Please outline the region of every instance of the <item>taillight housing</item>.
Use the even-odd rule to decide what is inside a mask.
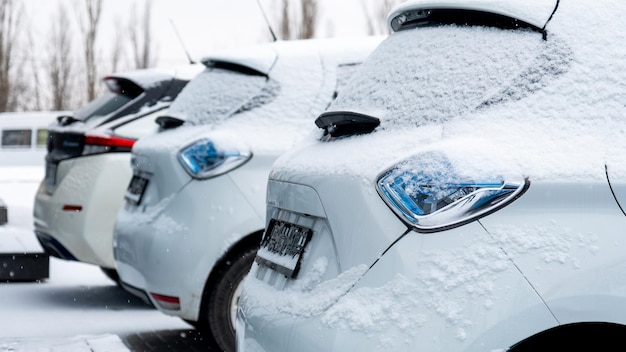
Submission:
[[[130,152],[136,140],[116,136],[112,135],[87,133],[85,136],[83,152],[83,155],[88,155],[112,152]]]
[[[178,154],[178,160],[190,176],[199,179],[205,179],[221,175],[239,167],[249,160],[252,156],[251,152],[234,149],[225,149],[221,148],[212,141],[205,139],[201,139],[183,148]]]
[[[521,177],[513,180],[496,175],[484,177],[478,179],[467,176],[455,170],[452,165],[444,155],[436,153],[428,153],[413,157],[398,164],[381,174],[378,179],[376,186],[380,195],[385,202],[401,219],[418,232],[436,232],[459,226],[478,219],[506,206],[523,194],[529,185],[529,180]]]

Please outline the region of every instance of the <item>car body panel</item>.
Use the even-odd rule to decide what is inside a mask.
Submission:
[[[626,281],[621,274],[626,268],[621,248],[625,245],[626,218],[616,205],[607,182],[547,183],[538,182],[531,185],[528,192],[516,202],[496,213],[479,220],[508,255],[537,291],[561,324],[583,321],[600,321],[626,324],[625,313],[621,308],[626,300]],[[542,218],[537,214],[548,214]]]
[[[268,71],[269,80],[279,83],[280,92],[269,101],[224,119],[189,119],[190,125],[141,139],[132,149],[136,175],[143,175],[150,180],[141,203],[137,205],[127,204],[119,213],[115,232],[114,249],[122,282],[145,291],[180,297],[180,310],[172,310],[156,305],[162,312],[192,321],[200,320],[201,298],[207,279],[218,262],[226,257],[244,239],[259,235],[265,225],[265,199],[269,170],[277,157],[292,146],[307,130],[303,127],[331,102],[338,88],[339,66],[343,64],[358,64],[382,38],[377,37],[355,43],[328,41],[301,41],[272,43],[263,49],[267,54],[259,58],[248,58],[254,50],[235,60],[230,52],[225,57],[237,64],[247,65],[250,59],[259,61],[253,68],[257,71]],[[181,165],[177,155],[182,149],[203,139],[252,155],[243,165],[225,173],[204,179],[192,177]],[[181,225],[168,234],[159,233],[148,224],[144,226],[134,226],[131,214],[144,211],[148,212],[158,208],[158,217],[167,217]],[[142,261],[130,261],[124,256],[133,256],[129,252],[141,252],[144,257]],[[157,270],[167,261],[172,261],[166,272]],[[171,255],[164,256],[162,248],[169,248]],[[220,54],[212,55],[212,61],[219,61]],[[186,107],[182,107],[175,114],[184,114]],[[275,62],[271,63],[271,52],[276,55]],[[186,238],[186,241],[175,241],[171,238]]]
[[[199,308],[203,289],[210,270],[222,255],[228,246],[246,234],[257,231],[260,218],[255,210],[242,195],[233,181],[227,175],[203,182],[189,182],[177,193],[163,199],[154,207],[149,206],[138,208],[127,205],[118,215],[115,227],[115,252],[118,270],[124,283],[151,293],[179,297],[182,309],[169,313],[194,321],[198,320]],[[197,233],[188,231],[197,228],[204,228],[205,232]],[[197,258],[197,260],[187,260],[183,258]],[[144,270],[148,266],[152,270]]]
[[[131,177],[129,153],[111,153],[101,155],[76,158],[61,162],[57,168],[58,180],[56,191],[52,195],[46,191],[45,181],[41,183],[36,195],[34,210],[34,230],[51,236],[69,251],[77,260],[96,265],[110,268],[114,267],[111,245],[114,219],[123,202],[122,196]],[[82,210],[62,210],[65,205],[80,206]]]
[[[559,326],[567,334],[567,326],[601,322],[626,327],[624,311],[624,233],[626,217],[621,206],[626,175],[623,153],[626,148],[624,133],[626,53],[614,44],[625,37],[622,2],[562,1],[546,28],[503,30],[494,27],[457,25],[414,28],[396,32],[381,44],[326,113],[346,111],[368,115],[381,121],[374,131],[340,137],[321,130],[276,160],[270,175],[266,240],[272,223],[285,220],[304,227],[304,221],[293,215],[306,209],[324,210],[326,229],[314,223],[312,239],[306,244],[297,278],[288,278],[260,259],[245,280],[238,313],[238,351],[344,350],[377,351],[504,351],[523,340]],[[482,181],[496,179],[518,191],[511,200],[489,199],[489,211],[462,221],[453,217],[426,230],[418,225],[428,214],[422,204],[440,206],[435,212],[472,200]],[[471,8],[475,2],[411,2],[399,6],[389,19],[403,11],[424,9],[423,4]],[[319,205],[301,205],[286,192],[293,183],[317,196]],[[381,190],[379,182],[397,168],[402,170],[392,184],[403,192],[393,202]],[[482,1],[479,9],[500,13],[503,6]],[[404,210],[417,219],[414,223],[401,215]],[[445,195],[446,186],[458,191]],[[551,10],[541,14],[550,18]]]
[[[132,84],[144,87],[145,91],[118,109],[104,116],[85,117],[86,121],[63,118],[51,125],[51,134],[48,140],[48,152],[46,156],[46,174],[34,199],[34,221],[36,234],[45,251],[52,255],[71,260],[77,260],[110,269],[116,268],[112,250],[112,233],[115,217],[123,202],[123,196],[132,175],[129,149],[119,151],[112,147],[87,145],[87,136],[99,136],[123,139],[130,143],[140,137],[157,131],[155,119],[165,112],[172,100],[190,78],[199,72],[199,65],[190,65],[171,70],[152,69],[135,71],[111,75],[117,79],[129,80]],[[100,148],[92,152],[90,148]]]

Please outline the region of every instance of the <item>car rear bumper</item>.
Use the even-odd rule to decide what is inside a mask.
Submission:
[[[311,309],[294,310],[290,305],[306,305],[310,297],[295,298],[293,292],[281,292],[254,278],[255,267],[248,277],[238,315],[238,351],[343,351],[347,350],[370,351],[390,350],[397,351],[482,351],[505,350],[513,343],[558,324],[540,298],[524,277],[478,224],[474,223],[437,235],[409,232],[387,251],[374,266],[365,273],[351,289],[322,311]],[[254,295],[281,297],[282,304],[255,304]]]
[[[263,221],[228,176],[223,176],[203,181],[195,180],[190,182],[178,193],[162,199],[153,206],[135,206],[127,204],[120,210],[114,229],[113,249],[117,268],[122,282],[144,291],[149,295],[153,294],[170,297],[179,301],[178,309],[171,309],[173,305],[160,305],[150,297],[156,307],[164,313],[192,321],[198,320],[205,284],[216,262],[221,259],[231,246],[246,235],[259,231],[263,228]]]
[[[65,259],[67,252],[76,260],[108,268],[115,268],[111,247],[113,224],[117,213],[122,203],[124,191],[130,179],[129,153],[111,153],[72,159],[60,163],[58,169],[58,182],[53,193],[48,194],[43,181],[35,197],[34,212],[34,226],[39,238],[54,254],[55,250]]]

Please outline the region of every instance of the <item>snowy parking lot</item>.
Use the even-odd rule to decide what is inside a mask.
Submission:
[[[184,339],[197,340],[199,335],[191,330],[190,326],[179,319],[162,314],[119,287],[102,273],[98,267],[77,262],[71,262],[50,258],[49,279],[38,282],[0,282],[0,351],[91,351],[95,352],[135,350],[132,345],[143,342],[157,349],[159,344],[171,346],[170,350],[196,350],[188,346],[198,341],[189,341],[187,345]],[[9,222],[0,226],[0,252],[23,250],[41,252],[32,230],[32,205],[37,186],[43,175],[37,170],[0,168],[0,197],[8,207]],[[145,341],[153,337],[156,342]],[[140,350],[153,350],[148,347]]]

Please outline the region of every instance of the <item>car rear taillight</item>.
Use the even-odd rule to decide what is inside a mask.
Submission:
[[[213,142],[206,139],[201,139],[187,146],[180,151],[178,155],[178,160],[190,176],[199,179],[205,179],[221,175],[231,171],[247,162],[252,156],[251,152],[234,149],[223,149],[219,147]]]
[[[130,152],[136,140],[103,134],[86,134],[85,137],[84,144],[83,155],[88,155],[112,152]]]
[[[401,162],[385,172],[378,178],[377,189],[385,203],[406,223],[419,232],[436,232],[459,226],[478,219],[494,212],[509,204],[523,194],[529,185],[529,181],[521,177],[511,180],[495,175],[484,175],[480,178],[472,178],[457,171],[443,154],[436,153],[425,153]]]
[[[150,294],[154,300],[155,300],[156,304],[162,308],[170,310],[180,310],[180,300],[178,297],[163,295],[155,293],[150,293]]]

